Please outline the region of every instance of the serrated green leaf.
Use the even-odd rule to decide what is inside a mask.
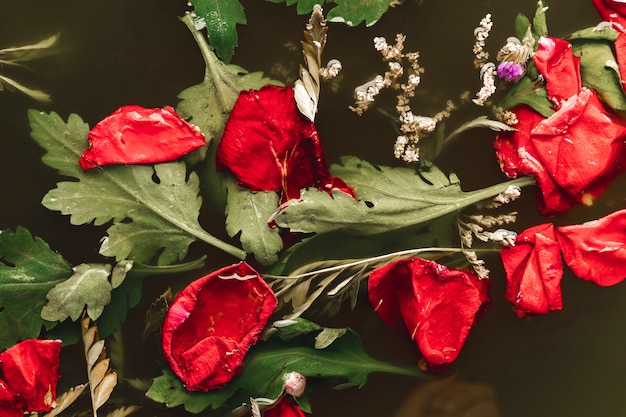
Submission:
[[[221,389],[203,393],[186,391],[180,381],[167,370],[162,377],[155,379],[150,389],[146,394],[150,398],[171,407],[183,405],[187,411],[198,413],[209,407],[216,408],[223,406],[229,397],[233,397],[230,404],[239,405],[251,398],[263,398],[276,399],[283,391],[283,376],[291,372],[296,372],[308,377],[324,377],[343,378],[348,384],[359,387],[365,384],[370,373],[382,372],[419,377],[423,376],[417,368],[403,367],[376,360],[366,353],[358,335],[351,330],[324,349],[313,348],[314,341],[311,337],[308,346],[304,346],[301,340],[291,343],[278,340],[272,340],[258,344],[249,353],[241,373]]]
[[[58,114],[53,112],[49,114],[32,109],[28,111],[28,117],[31,129],[31,137],[37,141],[48,152],[41,158],[45,164],[57,170],[60,174],[73,177],[80,177],[82,170],[78,162],[83,149],[87,146],[87,136],[89,131],[89,127],[77,114],[70,114],[66,123]]]
[[[260,72],[250,73],[237,65],[228,65],[218,59],[207,43],[202,33],[195,29],[193,19],[189,16],[185,16],[182,20],[189,28],[197,42],[206,65],[204,78],[201,83],[183,90],[177,97],[181,100],[175,109],[179,115],[200,128],[209,143],[220,138],[227,118],[241,90],[258,89],[267,84],[274,84],[281,85],[281,83],[264,77]]]
[[[208,395],[203,392],[191,392],[186,390],[182,382],[169,370],[163,370],[163,375],[153,379],[152,384],[145,395],[152,400],[163,404],[169,408],[184,406],[185,410],[191,413],[197,414],[209,407],[217,408],[227,400],[229,395],[222,389],[215,391]]]
[[[268,2],[275,3],[285,3],[288,7],[297,3],[297,14],[301,15],[311,13],[315,4],[323,5],[325,0],[267,0]]]
[[[111,301],[104,309],[103,313],[98,319],[98,328],[100,337],[106,338],[114,331],[116,327],[126,319],[127,314],[130,309],[138,305],[141,300],[142,294],[142,278],[135,275],[129,275],[121,284],[111,292]]]
[[[191,2],[194,7],[194,11],[196,15],[196,23],[201,23],[201,26],[206,27],[210,44],[215,49],[222,60],[229,63],[234,53],[234,50],[238,43],[237,31],[236,24],[246,24],[246,18],[243,7],[238,0],[192,0]]]
[[[331,197],[327,192],[310,189],[303,191],[300,199],[288,205],[276,215],[275,220],[278,225],[294,232],[316,233],[320,234],[335,231],[342,231],[358,235],[368,235],[422,225],[445,214],[456,212],[470,205],[495,196],[511,185],[521,186],[534,184],[534,179],[526,177],[505,182],[470,192],[463,192],[455,176],[448,177],[433,165],[428,172],[422,171],[419,176],[412,168],[395,168],[376,166],[352,156],[342,158],[342,165],[332,165],[331,174],[342,179],[355,190],[357,200],[340,191],[334,191]]]
[[[108,279],[111,271],[111,266],[106,264],[82,264],[75,267],[73,275],[68,279],[52,288],[46,295],[48,302],[41,312],[41,318],[50,321],[62,321],[69,317],[74,321],[78,320],[86,306],[88,316],[95,320],[102,314],[104,308],[110,301],[112,288]]]
[[[267,223],[279,205],[279,195],[275,192],[255,192],[239,187],[234,176],[223,177],[228,190],[226,212],[226,229],[230,237],[240,234],[239,238],[243,248],[246,252],[254,254],[256,260],[263,265],[272,265],[278,258],[278,253],[283,247],[283,242],[277,228],[271,228]]]
[[[626,97],[623,89],[618,65],[615,57],[613,53],[610,41],[596,40],[587,40],[580,39],[571,41],[574,54],[580,57],[580,68],[582,81],[583,85],[595,91],[601,99],[613,109],[621,111],[626,110]]]
[[[21,340],[38,337],[42,328],[51,329],[56,323],[43,320],[40,315],[41,310],[46,303],[45,295],[54,286],[71,276],[72,270],[69,264],[56,252],[50,249],[47,243],[37,237],[33,237],[27,229],[19,227],[14,232],[10,230],[4,230],[0,232],[0,308],[0,350],[4,350]]]
[[[337,6],[331,9],[328,13],[327,19],[331,22],[341,22],[351,26],[356,26],[365,21],[366,26],[371,26],[375,24],[389,8],[391,2],[388,0],[362,0],[358,1],[350,0],[332,0]]]
[[[77,165],[78,156],[87,145],[85,125],[78,122],[78,116],[71,116],[64,128],[55,113],[48,114],[30,111],[29,115],[33,129],[33,138],[55,158],[46,160],[55,168],[65,170],[61,173],[75,177],[78,181],[57,183],[57,187],[44,196],[42,203],[47,208],[70,216],[71,223],[77,225],[91,223],[101,225],[112,221],[113,225],[107,231],[109,236],[104,240],[100,249],[101,254],[114,257],[119,261],[130,259],[147,264],[158,253],[158,265],[170,264],[183,259],[191,242],[201,240],[217,247],[241,259],[245,258],[245,252],[221,241],[204,231],[198,222],[198,218],[201,202],[198,176],[192,172],[188,177],[184,161],[151,165],[118,165],[92,169],[85,173],[80,169],[62,169],[64,164]]]

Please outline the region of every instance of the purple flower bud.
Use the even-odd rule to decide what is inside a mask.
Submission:
[[[503,61],[498,65],[497,70],[497,76],[505,80],[506,82],[515,83],[519,82],[525,73],[525,66],[522,64],[510,61]]]

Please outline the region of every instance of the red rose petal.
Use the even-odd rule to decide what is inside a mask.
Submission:
[[[539,41],[539,46],[533,57],[534,63],[546,80],[546,87],[549,99],[559,106],[563,100],[565,100],[579,92],[582,87],[579,64],[580,58],[573,55],[571,43],[557,38],[547,37],[542,37]]]
[[[622,282],[626,276],[626,210],[620,210],[602,218],[579,225],[574,225],[558,227],[557,232],[558,239],[565,262],[577,277],[593,282],[601,286],[611,286]]]
[[[175,113],[174,109],[168,106],[161,108],[146,108],[134,105],[128,105],[120,108],[97,124],[89,133],[89,148],[84,151],[78,162],[84,170],[98,166],[110,164],[144,164],[165,162],[177,159],[206,144],[206,140],[197,128],[187,122]]]
[[[522,105],[513,109],[519,121],[514,132],[499,132],[493,145],[496,149],[496,156],[503,172],[508,176],[513,178],[525,175],[535,175],[539,189],[538,194],[538,207],[543,215],[552,216],[563,213],[570,209],[576,202],[573,197],[569,196],[554,180],[544,165],[531,139],[530,133],[534,127],[546,118],[526,105]]]
[[[196,280],[179,293],[167,312],[162,329],[162,344],[164,355],[173,371],[183,382],[190,391],[200,390],[205,391],[221,387],[241,371],[243,359],[250,347],[254,345],[277,305],[277,299],[267,284],[253,268],[243,262],[221,269]]]
[[[392,263],[371,272],[368,287],[369,300],[376,311],[388,325],[406,327],[430,367],[436,367],[448,365],[456,359],[463,346],[480,308],[489,301],[489,280],[479,280],[472,271],[450,269],[435,262],[419,258],[409,258]]]
[[[516,314],[520,317],[531,315],[546,314],[554,310],[562,310],[562,302],[561,283],[563,272],[563,266],[559,246],[556,240],[553,224],[547,223],[528,228],[516,238],[515,246],[505,247],[500,253],[506,274],[506,283],[505,298],[514,304]]]
[[[622,153],[626,136],[626,127],[623,122],[607,112],[595,93],[584,87],[579,93],[564,101],[560,109],[553,116],[538,123],[531,131],[531,139],[539,158],[553,179],[568,195],[577,198],[584,192],[588,191],[595,196],[600,195],[620,171]]]
[[[21,398],[20,400],[19,395],[12,391],[8,385],[4,381],[0,379],[0,417],[24,417],[24,409],[21,403]]]
[[[353,191],[341,181],[331,176],[327,166],[318,134],[313,123],[298,112],[292,88],[268,85],[258,90],[252,90],[241,93],[230,114],[220,143],[217,150],[217,164],[220,169],[228,168],[243,186],[256,191],[282,191],[282,202],[299,197],[301,189],[311,187],[329,191],[335,188],[353,195]]]
[[[9,389],[17,395],[16,404],[21,406],[22,412],[49,411],[56,400],[56,388],[59,377],[60,353],[61,341],[28,339],[18,343],[0,354],[0,367],[4,381]],[[2,401],[3,394],[0,398],[0,405]]]
[[[605,21],[615,22],[620,24],[622,27],[626,27],[626,5],[624,2],[613,0],[592,0],[601,18]]]
[[[282,397],[277,403],[270,408],[266,409],[263,413],[263,417],[305,417],[304,413],[297,404],[294,403],[294,401],[287,397]]]

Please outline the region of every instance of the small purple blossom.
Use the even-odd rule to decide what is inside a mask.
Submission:
[[[510,61],[503,61],[498,65],[497,69],[497,73],[498,77],[503,78],[506,82],[517,83],[524,76],[525,72],[525,66],[522,64]]]

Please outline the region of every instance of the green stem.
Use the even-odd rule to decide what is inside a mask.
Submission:
[[[188,28],[192,34],[199,48],[206,65],[206,69],[204,79],[206,80],[212,76],[219,74],[217,66],[221,62],[217,57],[208,43],[202,32],[196,29],[193,17],[189,13],[180,19]],[[228,92],[223,91],[224,86],[220,83],[213,83],[218,92],[215,97],[221,101],[223,97],[227,96]],[[221,105],[223,109],[230,106],[222,101]]]

